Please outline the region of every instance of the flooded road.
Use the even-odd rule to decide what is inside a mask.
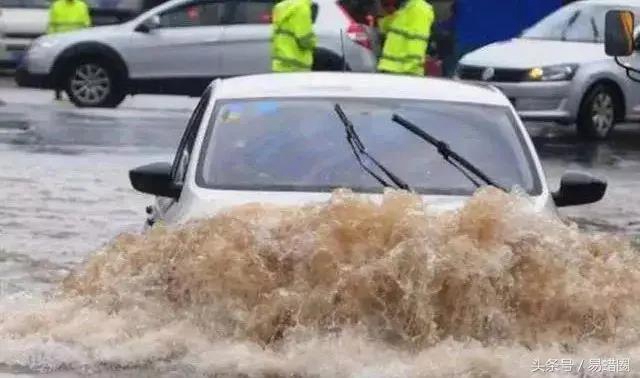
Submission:
[[[0,209],[0,286],[4,292],[13,292],[33,287],[44,288],[67,272],[69,268],[87,256],[87,252],[95,249],[122,231],[138,228],[143,224],[145,207],[150,199],[131,189],[127,175],[128,169],[151,161],[168,161],[171,157],[190,112],[193,99],[179,99],[177,107],[163,109],[162,96],[155,99],[158,103],[156,109],[128,107],[114,110],[78,110],[68,103],[54,103],[47,92],[33,91],[31,99],[20,92],[16,103],[11,103],[11,98],[4,98],[6,104],[0,108],[0,179],[3,184],[0,188],[0,195],[3,199]],[[171,102],[171,97],[163,99]]]
[[[529,130],[546,172],[549,184],[552,189],[557,188],[562,173],[568,170],[582,170],[606,179],[609,185],[605,196],[602,201],[589,205],[563,209],[561,213],[571,218],[588,229],[636,235],[640,234],[640,207],[637,200],[640,187],[640,125],[634,124],[619,125],[609,141],[597,143],[581,141],[576,136],[572,127],[529,125]]]
[[[196,100],[176,97],[148,96],[128,101],[119,110],[77,109],[67,103],[54,103],[52,93],[5,88],[0,88],[0,153],[0,238],[0,298],[42,297],[57,287],[75,266],[89,258],[93,252],[122,232],[139,230],[145,218],[144,209],[151,199],[132,190],[127,175],[129,169],[142,164],[170,159]],[[611,140],[604,143],[586,143],[578,140],[572,130],[532,124],[530,129],[552,188],[556,188],[563,172],[567,170],[584,170],[608,179],[609,188],[605,198],[596,204],[563,210],[562,214],[576,221],[585,229],[635,236],[640,233],[640,127],[626,125],[615,131]],[[162,324],[162,331],[155,329],[147,342],[158,349],[143,353],[128,343],[130,350],[140,354],[139,361],[148,358],[168,359],[183,348],[201,349],[202,356],[189,355],[183,365],[152,371],[149,376],[161,372],[182,376],[196,374],[188,369],[188,357],[208,371],[230,372],[229,366],[240,363],[230,356],[233,352],[247,360],[257,358],[277,374],[282,371],[276,356],[249,344],[206,343],[210,341],[195,336],[187,342],[178,336],[195,331],[172,319],[158,317],[149,328]],[[311,353],[326,353],[362,376],[406,376],[417,368],[412,359],[395,350],[380,351],[356,334],[344,350],[371,350],[370,357],[348,362],[333,354],[334,341],[311,341],[304,338],[301,350],[289,351],[293,372],[321,376],[337,372],[325,364],[306,371],[301,366],[315,358]],[[81,310],[77,302],[57,304],[51,311],[80,311],[86,319],[63,320],[52,315],[47,322],[69,328],[87,326],[88,321],[108,324],[116,338],[134,331],[112,319]],[[123,312],[143,323],[150,314],[158,315],[163,302],[137,303]],[[70,360],[83,361],[91,347],[88,341],[83,350],[66,349],[64,342],[51,347]],[[457,345],[443,343],[427,355],[437,358],[452,353],[461,353]],[[349,365],[365,364],[387,358],[397,362],[374,371]],[[98,277],[82,276],[75,287],[87,291],[91,281],[101,282]],[[115,350],[99,350],[111,361],[129,361]],[[495,348],[476,352],[476,358],[482,359],[493,353],[509,353],[508,349]],[[93,341],[107,343],[115,341],[93,329],[96,335]],[[138,370],[132,376],[145,375],[144,364],[130,364]],[[64,339],[75,340],[69,329],[58,330]],[[264,328],[253,313],[257,325],[256,338],[262,337]],[[265,374],[254,366],[245,366],[244,372]],[[28,373],[29,369],[7,368],[13,374]],[[14,345],[14,361],[20,361],[19,345]],[[0,313],[10,305],[10,301],[1,301]],[[112,281],[121,282],[131,283],[116,274]],[[180,347],[164,346],[174,338]],[[482,376],[481,371],[471,370],[468,376]],[[515,354],[530,357],[525,351],[510,351]],[[226,309],[236,310],[236,304],[226,304]],[[238,319],[224,319],[226,325]],[[136,305],[148,312],[142,315]],[[549,352],[547,358],[559,356]]]

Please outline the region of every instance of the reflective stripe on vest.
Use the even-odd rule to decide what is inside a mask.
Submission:
[[[394,28],[390,28],[387,33],[393,33],[403,37],[406,39],[410,39],[423,41],[428,42],[429,40],[428,36],[424,35],[417,34],[405,31],[400,29]]]
[[[282,57],[280,56],[273,56],[271,59],[276,60],[294,67],[305,69],[311,69],[310,65],[304,62],[295,59]]]
[[[272,37],[272,41],[278,35],[288,36],[293,39],[297,42],[299,46],[303,47],[303,49],[307,49],[306,47],[311,43],[314,37],[314,33],[311,32],[302,37],[298,37],[294,32],[281,28],[276,28],[273,32]]]
[[[394,62],[405,63],[413,61],[417,61],[417,62],[421,63],[425,57],[418,55],[406,55],[401,57],[395,56],[386,55],[382,55],[380,59],[392,61]]]
[[[49,24],[52,26],[71,26],[84,27],[85,25],[85,23],[81,22],[53,22]]]

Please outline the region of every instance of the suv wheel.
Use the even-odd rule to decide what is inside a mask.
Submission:
[[[621,100],[616,91],[609,86],[602,84],[598,84],[587,93],[581,105],[577,123],[577,130],[579,135],[587,139],[604,140],[609,136],[615,125],[617,119],[621,110]]]
[[[85,59],[77,62],[68,72],[65,84],[67,94],[72,102],[79,107],[116,107],[122,102],[126,95],[122,89],[122,83],[115,71],[106,62],[95,59]]]

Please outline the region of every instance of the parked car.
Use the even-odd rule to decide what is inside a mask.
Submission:
[[[326,73],[270,74],[216,80],[205,92],[188,122],[173,163],[155,163],[134,169],[129,173],[133,187],[141,192],[159,196],[156,204],[148,209],[150,225],[158,221],[173,224],[212,214],[221,208],[255,201],[285,205],[327,200],[335,188],[342,187],[379,197],[383,189],[382,178],[400,188],[408,186],[436,208],[456,209],[477,189],[472,179],[481,184],[491,182],[503,188],[518,187],[530,196],[538,210],[554,212],[555,207],[595,202],[603,196],[607,184],[586,174],[572,173],[564,176],[559,191],[552,193],[548,189],[538,156],[524,127],[507,98],[492,87],[467,84],[449,80],[374,74]],[[437,153],[447,149],[443,144],[439,149],[419,138],[411,128],[420,129],[447,144],[479,172],[468,178]],[[372,158],[392,173],[387,175],[375,167]],[[366,156],[357,148],[359,143],[371,156]],[[364,167],[353,154],[359,151]],[[377,179],[366,168],[377,171]]]
[[[3,30],[4,35],[0,36],[0,43],[6,47],[7,52],[4,56],[0,57],[0,65],[4,68],[15,68],[25,52],[34,39],[44,34],[46,31],[48,19],[48,0],[0,0],[0,30]]]
[[[8,55],[0,58],[0,66],[7,68],[16,68],[25,52],[35,39],[46,33],[48,21],[48,9],[52,0],[0,0],[0,9],[4,10],[0,16],[0,28],[4,28],[5,34],[0,41],[10,50]],[[91,19],[94,26],[118,24],[131,20],[143,12],[166,1],[164,0],[86,0],[90,8]]]
[[[563,124],[576,124],[579,135],[592,139],[606,139],[617,122],[640,119],[640,93],[626,74],[624,70],[605,54],[604,46],[605,28],[605,14],[612,9],[632,10],[636,15],[640,14],[640,0],[585,0],[572,3],[558,10],[523,32],[520,37],[509,41],[491,44],[468,54],[462,58],[456,72],[456,77],[466,80],[477,80],[491,83],[501,89],[512,102],[524,120],[553,121]]]
[[[275,2],[258,0],[220,2],[216,0],[172,0],[157,7],[124,24],[107,26],[39,38],[28,51],[24,66],[17,74],[18,85],[51,88],[54,84],[65,88],[71,100],[78,106],[115,107],[129,94],[146,93],[183,94],[200,96],[212,78],[271,72],[270,47],[271,36],[270,13]],[[332,70],[373,71],[376,63],[373,33],[364,25],[356,23],[344,9],[333,0],[316,0],[314,26],[318,39],[314,70]]]

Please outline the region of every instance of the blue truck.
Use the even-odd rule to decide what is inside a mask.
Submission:
[[[429,2],[434,6],[438,17],[435,33],[440,40],[439,47],[440,51],[439,56],[444,62],[446,72],[450,73],[461,56],[470,51],[490,43],[515,37],[525,29],[568,2],[564,0],[433,0]]]

